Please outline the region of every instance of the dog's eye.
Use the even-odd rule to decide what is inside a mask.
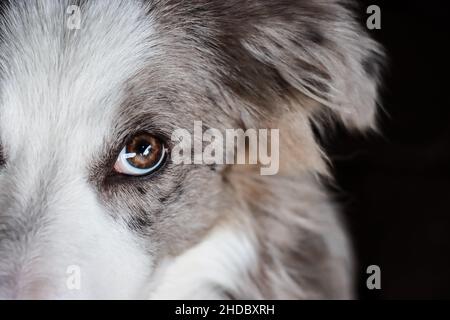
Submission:
[[[115,171],[124,175],[139,176],[147,175],[159,169],[163,165],[166,158],[167,150],[163,142],[159,139],[147,133],[141,133],[132,138],[121,151],[114,166]]]

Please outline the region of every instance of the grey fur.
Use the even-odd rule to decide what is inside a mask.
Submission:
[[[176,257],[199,244],[219,225],[238,226],[255,235],[254,246],[258,254],[257,263],[227,288],[213,282],[208,284],[219,298],[353,298],[352,253],[337,210],[318,182],[317,174],[327,174],[324,157],[313,136],[310,123],[328,114],[334,114],[350,127],[364,128],[374,127],[379,79],[378,65],[382,58],[382,50],[357,23],[348,5],[352,1],[272,0],[217,0],[201,1],[153,0],[138,5],[142,10],[137,19],[150,20],[155,30],[145,41],[152,54],[145,57],[129,78],[109,89],[119,96],[108,109],[97,109],[100,119],[103,112],[111,120],[97,152],[86,154],[85,175],[66,179],[83,179],[94,191],[98,203],[115,223],[126,226],[157,267],[166,257]],[[277,177],[262,177],[255,168],[236,166],[177,166],[169,161],[161,171],[148,177],[132,179],[112,174],[112,166],[123,144],[134,132],[149,131],[168,140],[172,131],[178,128],[192,129],[193,121],[201,120],[208,128],[281,128],[281,170]],[[46,209],[60,190],[55,188],[66,183],[50,176],[64,166],[58,156],[40,159],[41,172],[37,172],[34,187],[20,185],[17,178],[22,167],[8,158],[9,142],[4,138],[9,136],[0,126],[0,133],[6,150],[4,167],[0,173],[0,221],[1,259],[8,259],[8,253],[23,257],[28,243],[21,238],[45,237],[52,219]],[[41,26],[49,26],[47,39],[60,41],[60,55],[76,52],[78,44],[89,39],[89,31],[97,23],[94,18],[85,21],[78,39],[73,32],[55,27],[62,19],[57,13],[37,10],[42,16]],[[7,21],[1,28],[4,35],[0,63],[5,74],[2,81],[8,81],[9,59],[17,54],[13,51],[17,28],[32,26],[22,21],[14,28]],[[0,263],[0,293],[14,288],[14,275],[19,264]],[[93,12],[98,4],[83,1],[82,10]],[[39,1],[20,2],[23,8],[36,6]],[[10,249],[19,243],[23,251]],[[90,35],[92,42],[103,35]],[[69,115],[77,112],[70,108],[65,110]],[[125,2],[115,1],[126,10]],[[69,2],[62,1],[59,10]],[[0,99],[0,118],[3,113]]]

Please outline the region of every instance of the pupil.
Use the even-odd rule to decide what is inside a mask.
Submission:
[[[151,136],[147,135],[142,135],[131,140],[126,146],[125,153],[126,151],[126,161],[132,166],[139,169],[147,169],[156,164],[160,160],[160,156],[162,153],[163,148],[156,139]]]
[[[143,143],[140,143],[137,150],[140,155],[144,156],[148,156],[151,152],[152,147],[149,143],[145,142],[141,142]]]

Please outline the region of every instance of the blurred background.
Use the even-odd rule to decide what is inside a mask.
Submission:
[[[365,11],[369,5],[374,4],[381,7],[381,29],[369,32],[385,46],[390,61],[383,80],[382,105],[385,111],[380,115],[381,136],[351,136],[339,127],[333,139],[324,142],[324,147],[331,155],[337,179],[337,186],[331,189],[343,207],[358,257],[359,299],[450,299],[450,80],[450,11],[447,7],[448,1],[370,1],[360,0],[361,21],[364,25],[368,16]],[[368,290],[366,286],[366,268],[370,265],[378,265],[381,269],[381,290]]]

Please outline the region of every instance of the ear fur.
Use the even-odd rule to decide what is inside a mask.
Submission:
[[[322,116],[330,113],[336,115],[349,127],[361,129],[375,127],[376,111],[380,78],[380,67],[383,60],[383,52],[379,45],[369,37],[366,31],[358,24],[352,11],[344,1],[299,1],[280,1],[273,15],[259,21],[256,25],[253,33],[242,39],[242,44],[252,56],[264,66],[273,70],[289,85],[289,93],[294,96],[305,96],[316,102],[319,108],[309,109],[312,118]],[[300,99],[304,104],[305,99]]]

